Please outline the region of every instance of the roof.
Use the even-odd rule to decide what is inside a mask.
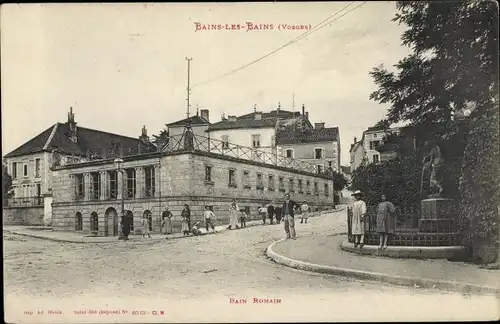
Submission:
[[[166,125],[166,126],[171,127],[185,126],[188,122],[189,120],[191,125],[206,125],[210,124],[209,121],[205,120],[205,119],[198,115],[197,115],[177,121]]]
[[[101,131],[82,127],[77,127],[77,143],[73,142],[69,136],[69,127],[68,123],[57,123],[6,155],[5,157],[11,157],[25,155],[40,152],[50,152],[57,149],[62,153],[84,156],[88,153],[92,153],[96,155],[101,155],[103,151],[116,150],[118,145],[122,147],[124,155],[139,154],[139,147],[141,152],[148,152],[156,149],[153,144],[148,145],[144,144],[141,140],[116,134]]]
[[[250,128],[271,128],[275,127],[278,120],[289,119],[293,119],[301,116],[300,112],[293,112],[279,109],[281,110],[274,110],[270,112],[254,112],[237,117],[236,116],[236,120],[231,121],[227,119],[210,125],[208,130],[210,131],[231,129]],[[261,119],[255,119],[255,114],[261,114]]]
[[[276,145],[295,144],[304,143],[325,142],[329,142],[338,140],[338,136],[339,132],[338,127],[332,127],[330,128],[314,129],[302,131],[287,130],[283,131],[278,131],[276,135]]]
[[[359,141],[353,144],[351,144],[350,151],[351,152],[361,145],[362,145],[362,141]]]

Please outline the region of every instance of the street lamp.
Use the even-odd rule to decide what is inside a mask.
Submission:
[[[124,170],[123,166],[124,162],[122,158],[118,158],[114,160],[114,164],[117,168],[117,172],[121,174],[122,179],[121,184],[122,182],[121,206],[121,214],[122,216],[121,220],[125,222],[124,198],[124,186],[125,188],[124,179]],[[119,240],[123,240],[126,238],[125,237],[122,230],[121,231],[120,220],[117,225],[118,229]]]

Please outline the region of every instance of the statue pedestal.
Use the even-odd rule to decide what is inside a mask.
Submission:
[[[421,217],[419,221],[419,231],[425,233],[441,233],[456,232],[456,219],[458,211],[458,205],[456,201],[452,199],[442,198],[429,198],[421,201]]]

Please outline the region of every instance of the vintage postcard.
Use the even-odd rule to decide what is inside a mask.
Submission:
[[[4,320],[8,323],[153,323],[314,322],[496,320],[500,318],[498,51],[498,7],[495,1],[344,2],[3,4],[1,8],[1,81],[3,184]]]

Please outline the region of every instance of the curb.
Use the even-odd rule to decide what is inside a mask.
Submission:
[[[277,263],[282,265],[301,270],[339,276],[350,277],[357,279],[365,280],[378,281],[382,283],[386,283],[417,288],[437,289],[444,290],[449,290],[466,294],[474,293],[479,294],[495,294],[500,295],[500,288],[487,287],[483,286],[463,283],[448,281],[443,281],[421,278],[415,278],[399,276],[393,276],[381,273],[371,272],[337,267],[315,264],[297,260],[286,257],[277,253],[273,250],[273,246],[285,240],[281,239],[269,245],[266,251],[267,256]]]

